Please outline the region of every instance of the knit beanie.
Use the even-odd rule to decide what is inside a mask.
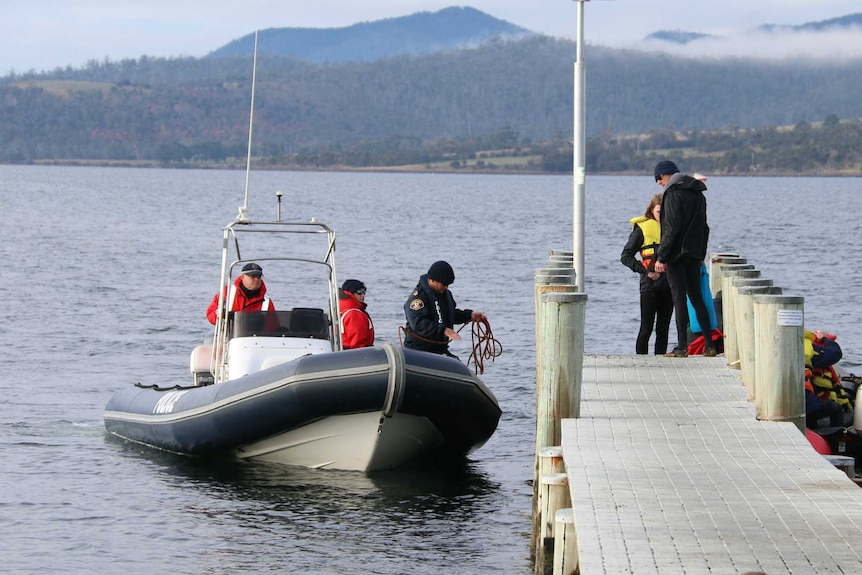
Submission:
[[[655,168],[655,176],[656,182],[664,175],[671,175],[679,172],[678,168],[674,162],[667,160],[665,160],[658,163]]]
[[[342,290],[347,292],[354,293],[361,289],[367,289],[364,283],[358,280],[354,279],[345,280],[342,286]]]
[[[427,274],[428,278],[439,282],[445,285],[453,284],[455,277],[453,269],[446,261],[435,261],[430,267]]]

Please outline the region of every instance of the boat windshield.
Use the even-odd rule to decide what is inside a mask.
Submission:
[[[329,340],[329,319],[323,310],[318,308],[295,308],[287,311],[274,311],[236,312],[232,313],[230,333],[230,338],[243,337],[289,337],[323,339]]]

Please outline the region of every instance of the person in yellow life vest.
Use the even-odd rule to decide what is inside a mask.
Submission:
[[[659,221],[662,197],[660,193],[654,195],[646,209],[645,214],[631,219],[633,227],[629,237],[622,251],[620,259],[623,265],[640,275],[640,326],[636,342],[636,354],[647,354],[651,335],[655,329],[654,354],[663,355],[667,350],[669,329],[674,308],[672,294],[665,274],[656,272],[654,268],[656,251],[660,242],[661,228]]]
[[[804,339],[805,365],[806,425],[812,428],[818,426],[819,420],[828,417],[830,427],[843,427],[848,419],[847,415],[853,411],[853,402],[847,391],[841,384],[841,380],[833,366],[843,355],[834,335],[819,331],[813,332],[806,330]]]

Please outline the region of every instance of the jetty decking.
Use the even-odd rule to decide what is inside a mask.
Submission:
[[[768,575],[862,573],[862,490],[842,471],[814,451],[794,423],[756,420],[754,405],[746,400],[746,391],[736,372],[726,366],[725,358],[690,357],[685,359],[630,355],[608,356],[584,355],[580,418],[562,421],[562,448],[574,514],[580,574],[733,574],[762,572]]]

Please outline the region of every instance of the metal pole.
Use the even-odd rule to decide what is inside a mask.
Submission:
[[[576,272],[576,281],[580,292],[585,292],[585,277],[584,273],[585,257],[585,146],[585,66],[583,62],[584,6],[585,0],[576,0],[577,7],[576,61],[574,67],[574,105],[573,172],[574,187],[573,206],[573,266]]]
[[[254,42],[252,81],[250,113],[248,144],[244,203],[240,211],[239,219],[243,219],[247,213],[249,205],[249,180],[252,152],[253,117],[254,113],[254,102],[256,78],[257,51],[258,49],[258,32],[255,30]]]

